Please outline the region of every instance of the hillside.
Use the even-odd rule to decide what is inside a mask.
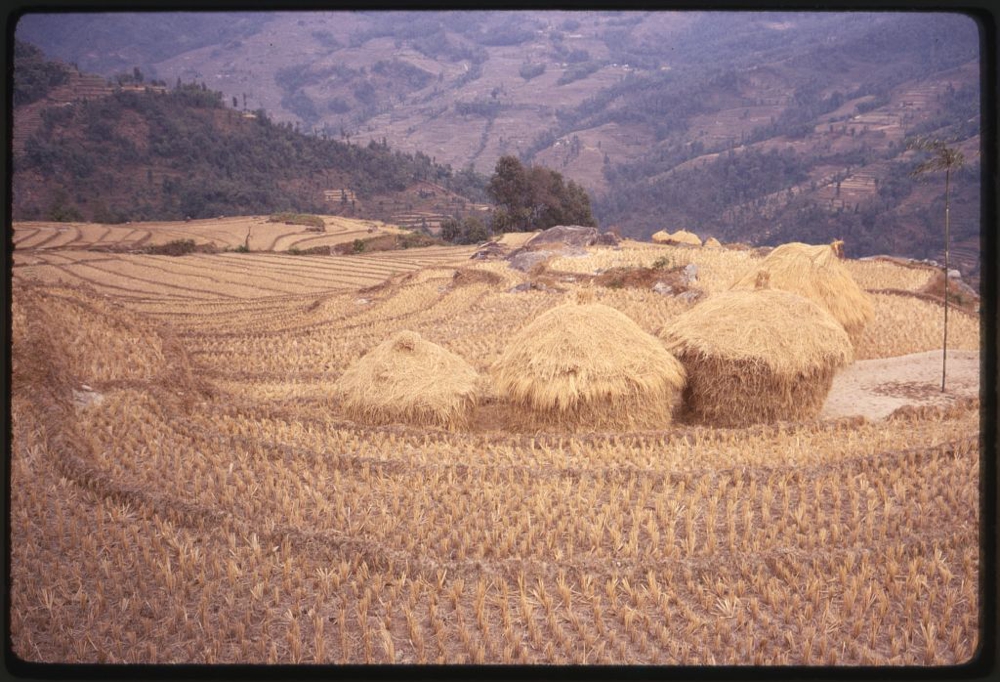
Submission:
[[[222,94],[198,85],[113,87],[100,78],[69,69],[66,81],[33,102],[15,109],[14,143],[13,212],[16,219],[88,220],[110,223],[294,211],[304,211],[388,220],[401,224],[431,227],[448,216],[482,209],[483,179],[470,172],[455,172],[423,155],[393,151],[384,141],[363,146],[298,132],[291,124],[274,123],[264,111],[240,112],[224,107]]]
[[[659,229],[683,229],[750,243],[845,238],[850,256],[887,252],[919,258],[939,258],[943,185],[934,178],[915,183],[906,178],[914,160],[904,152],[907,139],[918,134],[939,136],[962,147],[970,164],[955,184],[954,234],[965,276],[978,271],[979,142],[978,39],[974,22],[962,16],[941,14],[620,12],[377,12],[321,13],[280,12],[263,15],[245,13],[191,15],[171,14],[159,26],[143,15],[89,16],[26,16],[18,27],[19,34],[54,55],[108,75],[139,65],[151,78],[205,82],[244,109],[264,108],[273,119],[343,140],[386,140],[393,149],[426,154],[436,161],[488,173],[502,154],[516,154],[555,169],[589,189],[599,222],[642,239]]]

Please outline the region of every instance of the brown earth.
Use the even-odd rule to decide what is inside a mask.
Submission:
[[[946,391],[941,393],[942,353],[938,350],[890,358],[857,361],[836,375],[820,418],[837,418],[853,416],[863,416],[871,420],[883,419],[902,407],[946,406],[962,399],[978,396],[980,383],[980,357],[978,351],[960,350],[949,350],[947,357]]]

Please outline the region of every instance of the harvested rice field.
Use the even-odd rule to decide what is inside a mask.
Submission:
[[[253,217],[158,227],[14,224],[10,496],[10,633],[14,653],[26,661],[72,663],[797,665],[941,666],[968,662],[980,643],[980,414],[976,373],[939,392],[941,305],[917,293],[934,273],[886,261],[844,262],[874,311],[851,345],[844,333],[835,364],[817,349],[796,365],[774,358],[769,386],[783,391],[799,374],[824,378],[797,388],[837,407],[794,419],[721,427],[686,411],[680,383],[707,366],[758,367],[770,352],[688,345],[713,360],[646,374],[637,366],[659,363],[678,320],[763,263],[765,256],[746,250],[625,242],[618,248],[597,245],[524,274],[501,260],[470,260],[476,247],[432,247],[354,255],[293,255],[291,239],[259,231]],[[596,286],[589,277],[606,269],[647,267],[697,265],[699,300],[637,288]],[[251,251],[165,255],[114,252],[113,242],[185,238],[239,246],[253,222]],[[954,310],[948,321],[955,372],[975,364],[980,345],[978,313]],[[915,354],[932,370],[881,383],[877,372]],[[862,393],[895,390],[891,412],[865,413]],[[570,319],[585,305],[603,311],[591,325],[566,322],[571,339],[545,320]],[[600,323],[623,315],[634,321],[603,346]],[[837,380],[861,366],[870,380]],[[678,401],[672,417],[657,401]]]

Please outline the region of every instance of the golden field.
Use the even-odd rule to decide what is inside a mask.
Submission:
[[[520,328],[583,290],[652,333],[694,304],[648,291],[591,287],[580,275],[618,266],[648,266],[664,256],[699,265],[699,286],[712,295],[761,258],[750,251],[701,249],[626,242],[620,250],[592,246],[587,257],[556,259],[548,274],[561,291],[508,292],[527,277],[501,263],[469,261],[475,247],[438,247],[348,256],[291,255],[292,238],[263,236],[252,252],[156,256],[91,250],[116,239],[162,239],[158,226],[76,226],[66,233],[34,224],[14,225],[10,624],[14,652],[27,661],[183,663],[533,663],[699,665],[941,665],[967,662],[979,645],[979,404],[957,399],[945,408],[907,411],[877,422],[861,417],[723,429],[680,421],[657,431],[526,431],[486,408],[457,430],[402,425],[364,426],[345,417],[333,388],[350,365],[398,331],[409,330],[459,356],[485,377]],[[855,359],[887,358],[940,347],[940,307],[929,300],[873,293],[875,316],[856,345]],[[861,288],[917,291],[932,273],[887,262],[847,262]],[[242,244],[247,218],[167,225],[169,237]],[[979,349],[979,317],[956,311],[949,320],[949,348]]]

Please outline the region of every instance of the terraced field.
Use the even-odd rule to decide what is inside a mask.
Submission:
[[[500,262],[469,261],[474,247],[441,247],[349,256],[222,252],[173,257],[85,250],[82,246],[140,239],[152,226],[74,226],[67,234],[31,224],[15,226],[11,478],[11,632],[14,651],[28,661],[75,662],[736,664],[944,665],[969,661],[979,643],[979,400],[954,399],[944,408],[904,411],[878,422],[859,417],[726,429],[680,422],[662,430],[623,432],[517,431],[486,410],[462,430],[358,424],[344,417],[332,387],[348,366],[397,331],[409,329],[459,355],[486,376],[517,330],[583,289],[652,332],[694,304],[645,290],[592,287],[583,275],[608,267],[648,265],[661,258],[699,264],[699,285],[711,296],[759,258],[754,252],[629,243],[550,263],[548,290],[510,291],[529,277]],[[874,294],[876,316],[856,349],[859,358],[882,358],[936,348],[941,332],[937,305],[911,295]],[[930,271],[870,260],[847,264],[863,289],[917,291]],[[955,312],[949,326],[950,348],[979,349],[979,317]],[[198,238],[224,243],[252,218],[199,225]]]
[[[380,234],[401,233],[397,227],[374,221],[365,221],[335,216],[323,216],[327,231],[320,233],[308,231],[303,225],[270,222],[267,216],[259,217],[237,217],[176,222],[157,222],[137,224],[107,225],[88,223],[20,222],[14,225],[14,244],[18,250],[59,249],[102,249],[133,250],[178,240],[191,240],[200,245],[210,245],[220,250],[234,249],[245,245],[250,251],[287,251],[291,249],[304,250],[319,246],[331,246],[371,236],[374,231]]]

